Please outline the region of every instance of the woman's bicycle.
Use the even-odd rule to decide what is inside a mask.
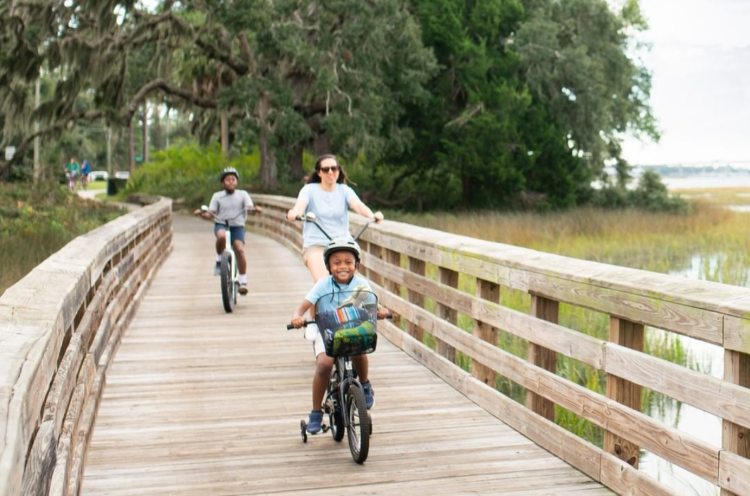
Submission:
[[[377,325],[378,303],[377,296],[370,291],[364,290],[336,292],[321,297],[315,306],[315,320],[305,322],[305,326],[315,326],[323,339],[326,354],[335,358],[334,367],[329,379],[323,405],[323,411],[328,417],[329,424],[321,426],[324,433],[330,431],[335,442],[341,442],[346,431],[351,455],[355,462],[362,464],[367,458],[369,451],[369,443],[372,432],[372,420],[368,413],[362,384],[357,380],[357,373],[350,360],[351,356],[366,354],[375,351],[377,340]],[[306,443],[308,438],[306,421],[301,419],[300,428],[301,439]],[[287,329],[292,329],[293,325],[287,325]]]
[[[220,282],[223,305],[226,313],[231,313],[236,304],[239,287],[239,276],[235,253],[233,249],[230,226],[228,221],[219,220],[208,208],[206,205],[202,205],[201,211],[210,213],[214,217],[215,222],[226,225],[226,242],[224,251],[221,256],[220,265]]]

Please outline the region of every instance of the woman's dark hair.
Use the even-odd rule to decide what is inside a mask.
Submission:
[[[315,164],[315,168],[313,172],[306,178],[305,183],[320,183],[321,181],[319,174],[322,161],[329,159],[333,159],[336,163],[339,168],[339,175],[337,179],[337,183],[342,184],[347,183],[347,178],[346,174],[341,166],[338,161],[335,155],[329,154],[325,154],[317,157]]]

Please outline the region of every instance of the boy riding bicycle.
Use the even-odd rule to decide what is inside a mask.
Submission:
[[[296,329],[305,325],[304,315],[316,304],[321,297],[333,293],[363,290],[371,291],[368,281],[357,274],[361,253],[357,242],[347,238],[337,238],[330,242],[324,252],[324,263],[330,275],[319,280],[310,291],[294,313],[291,323]],[[316,370],[313,378],[312,407],[307,426],[307,433],[312,434],[319,433],[322,427],[323,412],[321,408],[327,385],[335,360],[326,354],[322,336],[318,332],[314,345],[314,352],[316,356]],[[364,390],[366,405],[369,410],[374,404],[374,392],[368,378],[369,361],[366,354],[351,357]],[[387,310],[378,308],[378,318],[385,318],[388,314]]]
[[[216,236],[216,261],[214,271],[214,275],[220,275],[221,269],[220,264],[222,255],[226,246],[226,231],[227,227],[224,222],[228,221],[234,251],[237,257],[237,266],[239,273],[239,294],[244,295],[248,294],[246,273],[247,265],[244,251],[245,241],[245,225],[248,211],[253,214],[262,212],[261,207],[255,207],[247,191],[243,190],[235,190],[240,176],[238,172],[234,167],[228,167],[221,172],[220,180],[224,188],[223,191],[216,192],[212,197],[207,212],[203,212],[199,209],[194,210],[194,215],[208,219],[215,218],[214,232]]]

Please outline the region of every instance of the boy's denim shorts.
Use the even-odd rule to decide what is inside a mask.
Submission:
[[[245,228],[242,226],[229,226],[230,236],[233,241],[237,240],[241,241],[245,244]],[[225,230],[228,228],[223,224],[215,223],[214,228],[215,235],[220,230]]]

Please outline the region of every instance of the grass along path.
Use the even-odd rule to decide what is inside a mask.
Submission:
[[[123,214],[124,210],[116,206],[84,199],[68,193],[66,187],[55,184],[47,184],[32,190],[31,184],[17,183],[0,183],[0,295],[9,287],[23,277],[32,269],[75,237],[99,226]]]

